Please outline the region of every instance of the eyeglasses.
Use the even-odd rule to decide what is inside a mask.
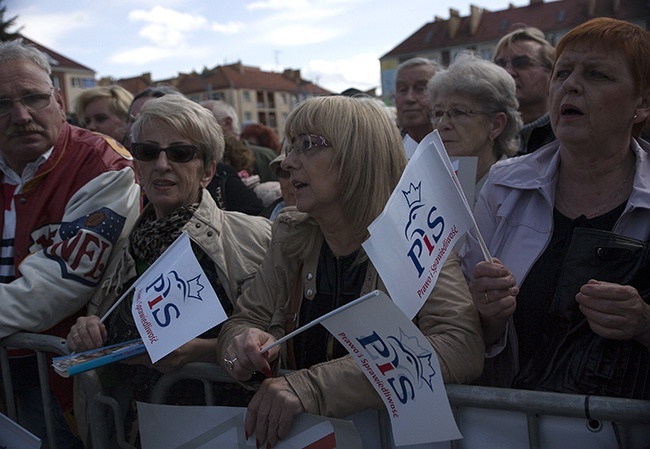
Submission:
[[[49,93],[35,93],[26,95],[14,100],[9,98],[4,98],[0,99],[0,116],[8,115],[12,111],[14,102],[19,102],[31,110],[39,110],[45,108],[50,104],[51,98],[54,88],[52,87]]]
[[[436,123],[441,121],[445,114],[448,115],[450,121],[457,122],[464,122],[475,116],[488,113],[482,111],[465,109],[463,108],[453,108],[449,110],[436,109],[432,110],[430,115],[432,123]]]
[[[194,157],[198,150],[198,149],[195,145],[185,144],[174,145],[162,148],[154,144],[138,142],[131,144],[131,152],[134,158],[140,161],[148,162],[157,160],[161,152],[164,151],[169,161],[179,163],[185,163],[191,161]]]
[[[287,155],[294,151],[299,155],[304,153],[314,148],[330,147],[331,145],[328,140],[324,137],[319,135],[306,133],[298,136],[291,139],[291,145],[289,145],[287,151]]]
[[[513,69],[523,69],[532,66],[537,65],[541,65],[537,60],[525,55],[517,56],[509,60],[502,58],[495,60],[495,63],[502,68],[506,68],[509,62]]]

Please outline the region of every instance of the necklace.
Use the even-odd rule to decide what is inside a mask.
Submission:
[[[592,218],[598,216],[609,208],[619,196],[623,190],[627,185],[631,175],[634,172],[635,164],[633,164],[628,171],[627,175],[622,183],[618,188],[614,194],[607,203],[596,210],[589,213],[580,214],[573,209],[564,197],[559,189],[557,189],[557,196],[571,214],[576,218],[583,215],[587,218]]]

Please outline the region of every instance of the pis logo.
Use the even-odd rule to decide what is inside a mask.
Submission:
[[[173,320],[180,318],[181,314],[181,310],[179,307],[180,302],[184,303],[189,299],[194,299],[202,302],[201,292],[206,287],[200,282],[201,274],[190,279],[183,279],[176,271],[172,270],[166,274],[162,273],[144,289],[144,293],[148,296],[154,296],[152,300],[147,300],[147,304],[156,323],[161,327],[166,327],[170,325]]]
[[[444,232],[445,226],[444,218],[439,214],[436,206],[432,206],[427,212],[424,203],[421,198],[421,180],[416,187],[412,182],[408,191],[402,191],[409,207],[409,220],[405,227],[404,232],[405,237],[411,244],[410,248],[407,255],[418,273],[418,277],[421,277],[425,270],[421,260],[425,248],[429,257]]]
[[[400,337],[390,336],[383,338],[375,332],[365,337],[356,339],[367,352],[367,356],[371,358],[376,367],[382,374],[401,403],[405,404],[416,397],[416,391],[424,385],[433,391],[432,379],[436,373],[431,363],[432,353],[427,349],[421,346],[417,338],[407,336],[400,327]]]

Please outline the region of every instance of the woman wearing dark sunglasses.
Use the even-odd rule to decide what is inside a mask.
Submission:
[[[236,300],[253,278],[270,241],[270,222],[264,218],[224,211],[218,208],[212,197],[205,189],[215,172],[216,162],[222,157],[224,146],[223,134],[212,114],[204,108],[180,95],[167,95],[146,102],[132,128],[132,151],[139,180],[149,202],[131,232],[128,243],[122,250],[122,258],[116,257],[117,263],[106,270],[107,274],[93,300],[96,315],[79,318],[67,337],[68,346],[75,351],[82,351],[139,337],[131,312],[132,296],[121,303],[103,325],[98,319],[148,266],[153,263],[184,230],[189,234],[196,257],[214,288],[226,312],[230,314]],[[152,366],[147,355],[131,358],[128,365],[116,364],[107,368],[118,378],[128,382],[133,391],[132,400],[147,401],[151,389],[162,373],[171,371],[189,362],[216,362],[216,338],[220,327],[216,327],[179,348]],[[235,396],[228,386],[217,400],[222,405],[246,405],[239,390]],[[185,402],[190,394],[182,389]],[[242,401],[232,403],[233,397]]]

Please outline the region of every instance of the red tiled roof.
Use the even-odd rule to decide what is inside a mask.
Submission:
[[[436,49],[465,46],[497,40],[505,34],[522,24],[539,28],[546,33],[570,29],[593,17],[604,16],[627,20],[650,17],[650,9],[646,0],[618,0],[619,8],[614,12],[614,5],[617,0],[593,0],[595,7],[592,16],[589,12],[590,0],[562,0],[558,1],[534,3],[523,7],[513,7],[498,11],[490,11],[484,10],[475,34],[470,33],[471,16],[459,17],[460,24],[454,38],[449,37],[449,20],[440,20],[427,23],[409,37],[379,59]]]
[[[237,63],[224,66],[218,66],[201,74],[194,73],[190,74],[181,74],[174,82],[175,86],[182,92],[187,94],[206,90],[207,86],[214,90],[230,88],[241,89],[280,91],[294,93],[306,92],[316,95],[324,95],[332,93],[297,76],[295,80],[282,73],[262,71],[260,68]]]
[[[53,70],[60,69],[73,69],[90,71],[94,73],[96,72],[94,70],[62,55],[22,35],[20,35],[24,42],[33,46],[50,57],[50,64]]]
[[[230,88],[239,89],[278,91],[293,93],[307,93],[313,95],[327,95],[332,93],[323,88],[301,78],[298,71],[289,70],[287,74],[262,71],[259,67],[247,66],[240,63],[223,66],[217,66],[200,74],[195,72],[187,74],[182,72],[175,78],[153,81],[145,74],[138,77],[128,78],[118,80],[118,84],[135,94],[145,88],[156,84],[169,84],[174,86],[182,93],[188,95],[207,90],[217,90]]]

